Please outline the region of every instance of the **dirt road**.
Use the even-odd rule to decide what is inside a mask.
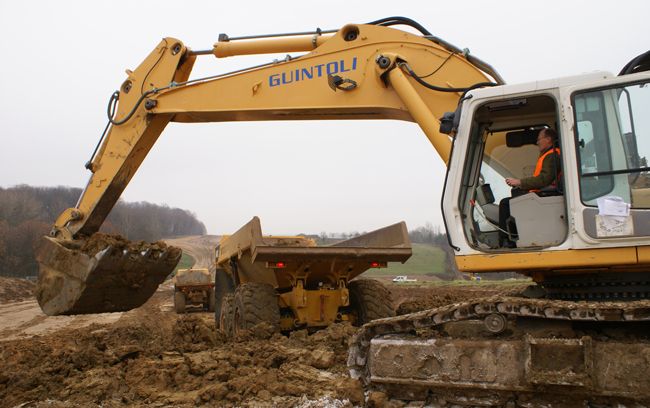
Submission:
[[[33,336],[50,334],[62,329],[69,330],[86,327],[92,324],[105,325],[115,323],[122,317],[123,313],[111,313],[69,316],[46,316],[41,310],[33,295],[34,283],[20,279],[13,279],[0,277],[0,341],[4,341],[28,338]],[[219,236],[190,236],[164,240],[169,244],[179,247],[195,259],[197,267],[208,268],[213,268],[214,249],[219,241]]]
[[[181,248],[183,252],[188,254],[194,258],[196,262],[195,267],[200,268],[209,268],[212,272],[214,268],[214,263],[215,249],[219,241],[220,236],[210,235],[204,236],[191,236],[169,239],[164,240],[167,244]]]
[[[44,335],[64,329],[72,329],[85,327],[91,324],[109,324],[115,322],[121,317],[122,313],[109,313],[89,315],[47,317],[41,310],[33,295],[35,284],[25,280],[0,277],[0,341],[4,341],[28,338],[39,335]]]

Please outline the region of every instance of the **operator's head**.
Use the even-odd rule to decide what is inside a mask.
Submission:
[[[538,134],[537,140],[536,144],[537,144],[540,151],[544,151],[554,146],[557,140],[557,132],[550,128],[542,128]]]

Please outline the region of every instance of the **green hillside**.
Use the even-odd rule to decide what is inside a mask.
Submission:
[[[173,274],[175,275],[179,268],[180,269],[187,269],[192,267],[195,263],[196,262],[194,258],[190,255],[184,252],[183,252],[180,260],[176,268],[175,269]]]
[[[439,247],[428,244],[417,244],[412,244],[413,254],[406,263],[402,264],[398,263],[389,263],[388,268],[376,269],[370,269],[363,275],[370,277],[406,275],[411,276],[424,275],[433,276],[445,274],[445,254]]]

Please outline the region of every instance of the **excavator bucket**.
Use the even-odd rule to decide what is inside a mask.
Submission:
[[[64,241],[44,236],[37,255],[40,269],[36,297],[44,313],[48,315],[67,315],[126,311],[141,306],[153,295],[159,285],[174,269],[180,259],[182,252],[179,248],[167,246],[163,241],[151,244],[141,242],[132,242],[116,236],[97,233],[86,240]]]

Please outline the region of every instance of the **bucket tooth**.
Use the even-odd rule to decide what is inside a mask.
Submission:
[[[141,306],[153,295],[157,288],[174,269],[180,259],[182,252],[179,248],[168,246],[161,242],[150,244],[129,241],[115,236],[97,233],[86,240],[62,241],[49,237],[43,237],[37,256],[40,269],[36,297],[43,312],[48,315],[67,315],[126,311]]]

